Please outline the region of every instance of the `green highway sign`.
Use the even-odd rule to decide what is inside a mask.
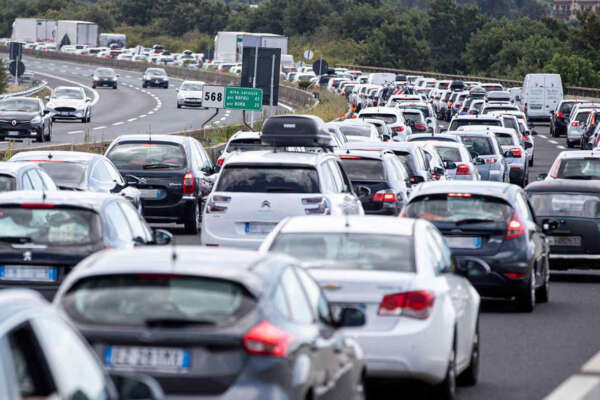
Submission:
[[[234,87],[225,87],[225,91],[224,108],[229,109],[255,111],[262,111],[263,89]]]

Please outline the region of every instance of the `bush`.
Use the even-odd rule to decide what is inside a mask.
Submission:
[[[303,90],[307,90],[310,85],[311,85],[311,81],[309,80],[302,80],[298,82],[298,87]]]

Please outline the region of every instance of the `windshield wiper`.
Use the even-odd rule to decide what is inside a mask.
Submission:
[[[492,223],[497,221],[490,219],[471,218],[467,218],[465,219],[459,220],[454,222],[457,226],[460,225],[468,224],[487,223]]]
[[[0,238],[0,242],[13,243],[18,244],[27,243],[31,243],[32,241],[31,237],[28,237],[24,236],[20,237],[12,236],[14,237],[8,236],[3,236],[1,237]]]
[[[199,320],[180,318],[150,318],[144,320],[144,324],[149,327],[177,327],[198,325],[199,326],[211,326],[216,325],[216,322],[211,320]]]
[[[588,180],[597,179],[599,178],[589,175],[572,175],[570,176],[564,176],[560,178],[564,179],[581,180]]]
[[[170,168],[178,168],[182,167],[178,164],[170,163],[152,163],[148,164],[143,164],[143,169],[151,169]]]

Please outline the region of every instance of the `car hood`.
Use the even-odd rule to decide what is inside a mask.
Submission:
[[[0,111],[0,120],[10,120],[25,121],[29,121],[40,113],[36,112],[30,112],[8,111]]]
[[[84,108],[86,103],[84,100],[70,99],[62,99],[58,98],[60,99],[53,99],[48,102],[47,106],[51,108],[60,107]]]

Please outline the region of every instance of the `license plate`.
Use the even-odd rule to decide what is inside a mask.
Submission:
[[[104,364],[110,367],[169,372],[184,372],[190,368],[190,351],[182,349],[174,348],[115,346],[106,346],[104,354]]]
[[[267,234],[271,232],[277,224],[269,223],[246,223],[245,227],[245,231],[246,233],[255,234]]]
[[[162,195],[162,190],[158,189],[139,189],[141,193],[141,197],[145,199],[160,199]]]
[[[531,105],[531,107],[529,108],[536,110],[542,109],[542,105]]]
[[[581,246],[581,237],[577,236],[548,236],[546,239],[548,244],[552,246]]]
[[[20,132],[18,131],[9,131],[7,132],[8,136],[19,136]]]
[[[160,82],[157,80],[155,80],[154,83],[157,84]]]
[[[70,116],[73,114],[70,112],[60,112],[59,115],[62,116]]]
[[[0,280],[11,281],[21,281],[44,282],[53,282],[57,281],[57,268],[44,266],[20,265],[0,265]]]
[[[446,242],[450,248],[454,248],[473,249],[480,248],[482,244],[482,240],[481,237],[446,237]]]

